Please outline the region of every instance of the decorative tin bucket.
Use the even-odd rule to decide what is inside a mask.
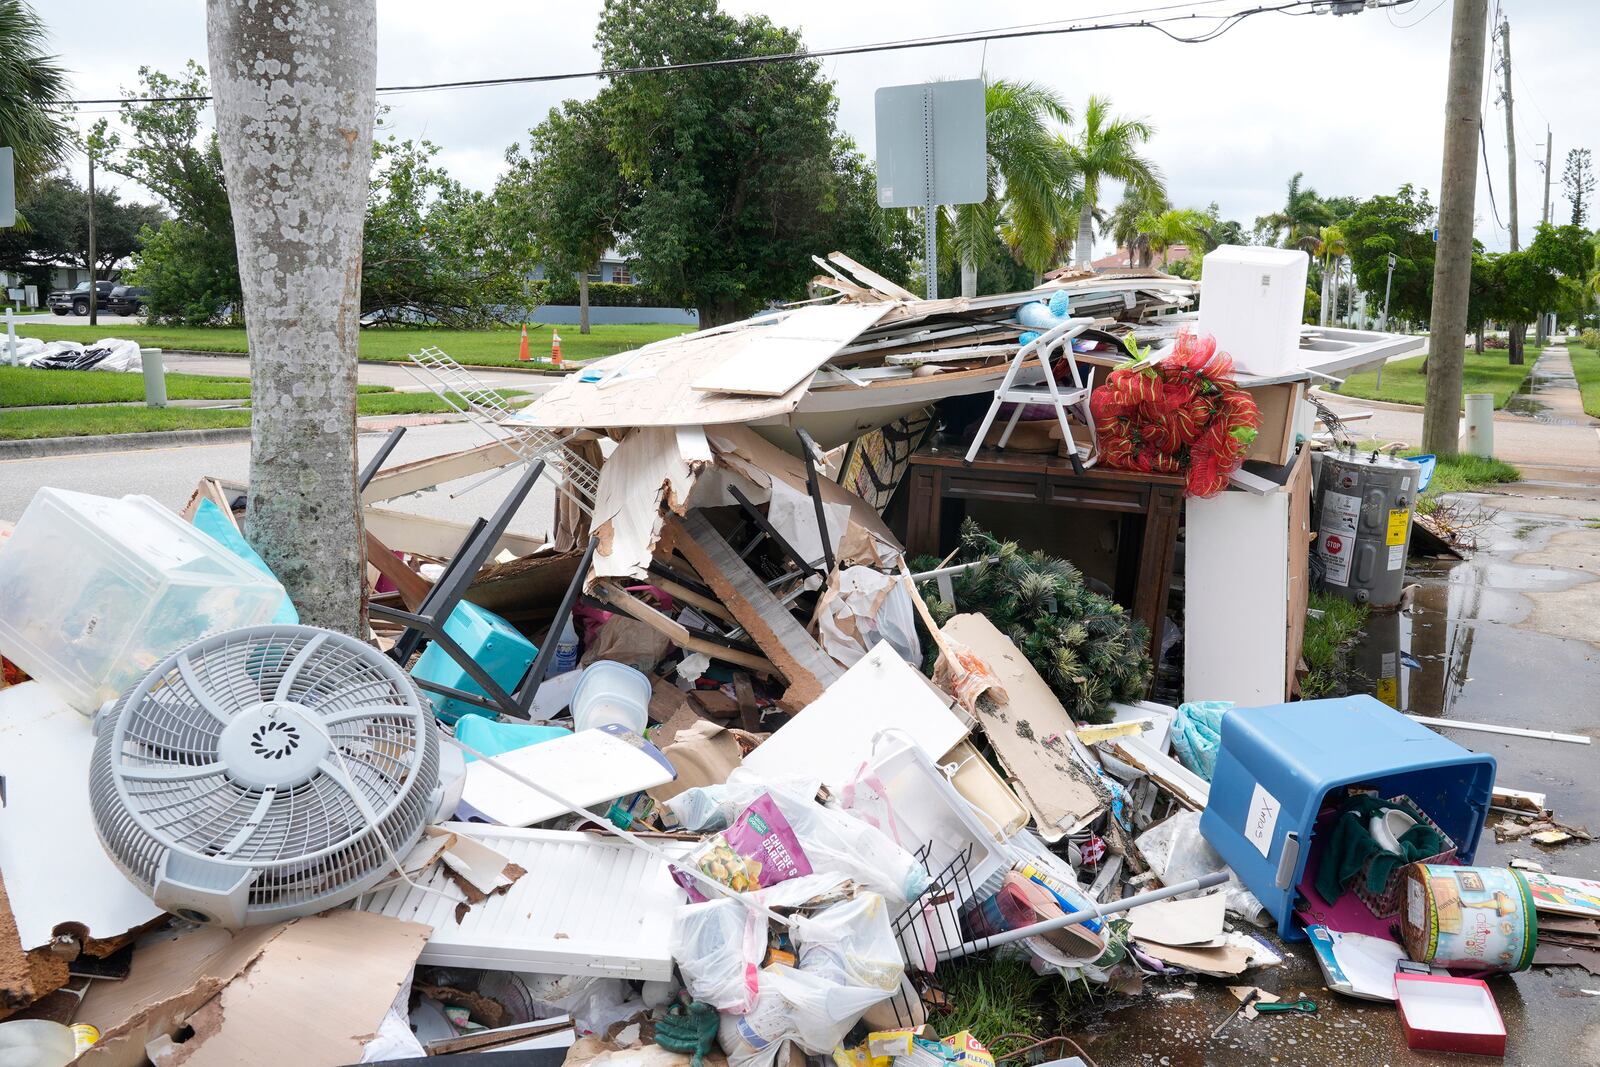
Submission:
[[[1404,868],[1405,903],[1400,916],[1404,943],[1411,959],[1448,968],[1510,972],[1526,969],[1533,960],[1537,939],[1536,911],[1527,881],[1519,871],[1510,868],[1451,866],[1417,863]]]

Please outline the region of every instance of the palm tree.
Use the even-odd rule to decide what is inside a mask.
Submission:
[[[1020,262],[1039,272],[1052,266],[1074,176],[1051,130],[1051,123],[1071,123],[1070,109],[1054,91],[1034,83],[997,80],[987,84],[985,93],[988,196],[982,203],[956,205],[947,217],[950,224],[947,245],[962,264],[962,296],[975,296],[979,264],[993,254],[995,230],[1004,223],[1005,238]]]
[[[1148,267],[1152,257],[1152,249],[1138,226],[1139,219],[1146,214],[1160,214],[1171,207],[1164,191],[1158,187],[1129,186],[1125,190],[1122,200],[1110,215],[1101,231],[1102,236],[1112,238],[1118,247],[1128,249],[1128,267]]]
[[[16,184],[22,188],[65,162],[74,138],[64,118],[68,97],[67,71],[45,49],[47,34],[44,22],[25,0],[0,0],[0,146],[13,147]]]
[[[1062,146],[1078,175],[1080,186],[1078,199],[1079,215],[1075,261],[1082,266],[1090,262],[1095,222],[1100,213],[1100,188],[1102,179],[1108,178],[1139,188],[1162,187],[1162,176],[1155,164],[1139,154],[1139,147],[1154,135],[1155,129],[1147,120],[1113,116],[1109,97],[1091,95],[1084,113],[1082,129],[1071,141],[1062,137]]]
[[[1336,225],[1321,226],[1312,241],[1311,249],[1322,263],[1321,291],[1319,315],[1319,325],[1328,326],[1330,319],[1329,281],[1330,275],[1334,278],[1333,295],[1337,300],[1337,268],[1348,251],[1346,240],[1341,228]]]
[[[1207,227],[1210,221],[1204,213],[1191,209],[1170,209],[1159,214],[1147,213],[1138,219],[1137,228],[1153,251],[1161,255],[1163,271],[1168,266],[1168,252],[1173,246],[1182,244],[1198,252],[1204,252]]]
[[[1219,205],[1214,201],[1209,204],[1205,214],[1207,221],[1205,232],[1207,252],[1223,245],[1240,245],[1249,243],[1243,224],[1236,220],[1222,220]]]
[[[1303,172],[1296,172],[1288,183],[1285,207],[1257,220],[1257,225],[1265,230],[1284,247],[1308,245],[1316,239],[1320,227],[1328,225],[1335,221],[1332,212],[1312,188],[1302,186]]]

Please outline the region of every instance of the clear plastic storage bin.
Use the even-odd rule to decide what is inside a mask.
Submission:
[[[0,653],[52,688],[79,711],[90,715],[175,650],[210,632],[271,621],[285,593],[281,585],[149,497],[132,495],[115,499],[45,487],[36,493],[8,541],[0,542]]]

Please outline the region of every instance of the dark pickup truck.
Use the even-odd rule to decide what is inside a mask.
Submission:
[[[89,311],[89,282],[82,282],[75,289],[51,291],[47,299],[47,305],[57,316],[63,316],[68,314],[87,315]],[[98,291],[97,306],[104,308],[117,283],[110,281],[98,281],[94,283]]]

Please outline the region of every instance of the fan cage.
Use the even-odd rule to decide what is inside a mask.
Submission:
[[[255,872],[246,900],[251,922],[312,913],[352,898],[379,882],[394,866],[389,850],[402,857],[417,840],[432,813],[438,779],[439,743],[430,711],[410,680],[392,661],[365,644],[332,632],[298,626],[261,626],[221,633],[176,653],[124,694],[99,732],[90,772],[91,804],[103,844],[117,865],[148,892],[154,888],[164,855],[172,851]],[[268,700],[292,701],[319,718],[344,761],[329,755],[324,761],[342,772],[335,777],[319,767],[308,780],[288,788],[267,791],[233,779],[219,761],[218,740],[231,717]],[[340,782],[347,772],[377,819],[377,833]]]

